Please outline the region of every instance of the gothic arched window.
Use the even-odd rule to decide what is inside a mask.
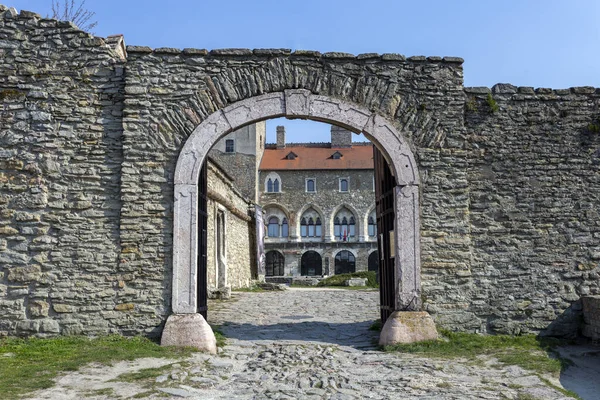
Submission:
[[[281,226],[281,236],[284,237],[288,237],[289,235],[289,229],[288,222],[286,218],[283,218]]]
[[[301,221],[301,236],[303,237],[307,237],[308,235],[307,221],[306,218],[302,218]]]
[[[270,217],[268,221],[268,237],[279,237],[279,221],[277,217]]]
[[[275,179],[273,185],[273,192],[280,192],[279,188],[280,184],[279,183],[279,179]]]
[[[371,215],[368,219],[368,235],[371,236],[376,236],[376,225],[373,217]]]

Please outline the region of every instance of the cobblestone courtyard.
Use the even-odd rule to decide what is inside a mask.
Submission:
[[[60,378],[54,388],[35,394],[36,399],[77,399],[84,398],[103,399],[123,398],[258,399],[268,398],[279,399],[496,399],[564,399],[569,398],[542,381],[537,374],[514,366],[499,366],[493,359],[485,358],[476,363],[459,360],[439,360],[378,351],[374,345],[379,333],[368,329],[378,317],[378,292],[357,290],[292,289],[284,292],[234,292],[231,301],[212,301],[209,305],[209,323],[219,327],[227,338],[227,344],[218,356],[198,354],[174,364],[174,360],[148,359],[117,363],[112,368],[93,366]],[[160,375],[152,379],[152,390],[138,382],[125,382],[118,376],[144,368],[162,368]],[[580,393],[598,393],[592,376],[600,370],[588,369],[588,376],[579,383],[592,385]],[[567,381],[547,377],[556,386]],[[573,376],[582,376],[578,370]],[[583,400],[596,398],[583,396]]]

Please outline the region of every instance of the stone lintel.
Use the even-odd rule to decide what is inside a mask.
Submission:
[[[171,314],[168,318],[162,333],[161,342],[161,346],[193,347],[201,351],[216,354],[217,350],[216,339],[213,331],[202,315],[194,313],[195,314]]]
[[[416,312],[410,311],[394,311],[387,320],[382,329],[379,341],[379,345],[384,346],[399,344],[420,342],[430,340],[436,340],[438,336],[434,321],[428,313],[423,311]]]

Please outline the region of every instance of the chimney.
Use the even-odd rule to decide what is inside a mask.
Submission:
[[[347,130],[344,128],[338,126],[332,125],[331,128],[331,148],[340,147],[352,147],[352,132]]]
[[[285,127],[283,126],[277,126],[276,128],[277,140],[276,149],[281,149],[285,148]]]

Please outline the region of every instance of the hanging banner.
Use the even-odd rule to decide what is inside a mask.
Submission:
[[[266,228],[264,221],[263,214],[263,210],[261,206],[255,205],[255,220],[256,226],[255,230],[256,236],[256,247],[257,267],[257,271],[258,279],[262,281],[266,274],[266,257],[264,247],[265,232]]]

